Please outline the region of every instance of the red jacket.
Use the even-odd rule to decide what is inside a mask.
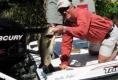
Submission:
[[[75,8],[74,14],[76,18],[77,22],[76,20],[76,26],[72,27],[73,26],[68,26],[65,33],[63,33],[63,38],[61,47],[62,59],[61,57],[62,63],[66,63],[64,64],[68,63],[66,61],[69,59],[67,58],[68,59],[63,58],[64,55],[69,56],[71,52],[72,44],[73,37],[77,37],[81,39],[85,39],[92,42],[102,42],[104,39],[106,35],[109,31],[109,29],[110,31],[113,24],[112,21],[105,18],[99,16],[95,14],[94,14],[87,10],[87,8],[82,7],[78,6],[80,7]]]

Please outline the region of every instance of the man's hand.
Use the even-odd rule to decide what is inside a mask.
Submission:
[[[64,29],[64,26],[62,25],[57,25],[56,27],[52,27],[52,31],[58,33],[62,33]]]
[[[64,69],[70,68],[69,67],[69,66],[65,64],[61,64],[60,63],[59,68],[63,70]]]
[[[47,25],[48,27],[46,34],[48,36],[53,36],[54,34],[53,30],[52,32],[52,27],[56,27],[54,26],[56,25],[51,23]]]

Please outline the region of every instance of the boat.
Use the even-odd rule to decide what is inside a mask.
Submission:
[[[113,60],[108,62],[102,63],[98,63],[97,56],[91,56],[89,53],[88,49],[86,48],[84,49],[80,49],[80,51],[78,52],[72,52],[71,55],[70,60],[70,64],[72,65],[77,61],[79,61],[81,64],[81,66],[71,66],[68,68],[63,70],[59,70],[51,73],[45,74],[42,69],[38,68],[36,70],[37,74],[40,79],[38,80],[89,80],[98,78],[103,77],[109,76],[113,75],[118,74],[118,56],[115,56],[117,57]],[[56,58],[52,60],[51,63],[54,67],[58,67],[60,63],[61,63],[60,58]],[[54,41],[58,42],[61,42],[61,38],[59,38]]]

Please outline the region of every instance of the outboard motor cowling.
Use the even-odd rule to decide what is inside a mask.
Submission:
[[[26,34],[24,32],[24,28],[19,24],[10,20],[6,19],[0,19],[0,71],[4,71],[3,72],[10,68],[11,67],[15,64],[19,62],[25,58],[26,50]]]

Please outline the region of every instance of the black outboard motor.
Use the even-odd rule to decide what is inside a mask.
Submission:
[[[35,27],[31,28],[25,27],[21,25],[20,24],[15,22],[10,19],[0,18],[0,72],[1,72],[18,80],[34,80],[34,77],[36,80],[36,65],[34,61],[30,55],[26,48],[27,44],[26,41],[27,35],[32,34],[39,33],[37,34],[47,31],[48,28],[44,28],[44,29]],[[1,80],[1,76],[0,78]]]
[[[28,50],[26,49],[27,45],[26,40],[28,39],[26,39],[29,34],[33,34],[38,33],[38,34],[47,31],[48,28],[47,27],[42,29],[43,28],[33,27],[31,28],[22,26],[21,24],[15,22],[10,19],[2,18],[0,18],[0,72],[2,72],[2,73],[14,78],[18,80],[32,80],[36,79],[38,80],[36,73],[36,64],[34,60],[33,60],[31,55],[30,55]],[[1,80],[1,76],[0,79]]]
[[[11,20],[7,19],[0,19],[0,72],[10,73],[9,72],[10,68],[11,68],[16,64],[20,62],[25,59],[26,49],[26,34],[24,32],[24,27],[23,27],[19,24]]]

